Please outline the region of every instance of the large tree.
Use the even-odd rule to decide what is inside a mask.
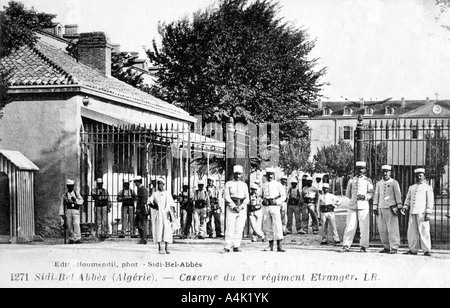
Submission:
[[[21,2],[11,1],[0,12],[0,63],[2,58],[9,55],[24,45],[32,46],[37,42],[38,38],[35,31],[51,26],[56,15],[38,12],[33,8],[28,10]],[[0,64],[0,114],[1,116],[1,111],[8,102],[8,97],[7,97],[9,73]]]
[[[192,21],[187,18],[160,26],[162,42],[160,48],[154,40],[152,50],[148,51],[149,58],[160,68],[158,75],[158,83],[153,92],[161,98],[186,110],[192,114],[202,115],[207,122],[225,122],[232,118],[235,122],[246,122],[258,123],[269,122],[281,124],[282,139],[290,139],[285,133],[298,137],[305,134],[305,126],[297,122],[299,116],[307,114],[311,111],[311,102],[316,99],[322,86],[320,80],[326,69],[316,69],[316,59],[311,59],[309,55],[316,43],[308,37],[306,30],[296,28],[277,17],[279,5],[268,1],[257,0],[251,3],[247,0],[221,0],[215,8],[195,13]]]

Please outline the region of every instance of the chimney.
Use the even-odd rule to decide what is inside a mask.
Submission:
[[[429,104],[430,102],[430,98],[428,97],[426,97],[426,103]]]
[[[323,109],[323,103],[321,99],[319,99],[318,102],[318,109],[321,110]]]
[[[112,44],[112,51],[118,53],[122,52],[121,51],[121,45],[119,44]]]
[[[111,76],[111,57],[112,47],[109,39],[104,32],[94,32],[90,33],[81,33],[78,43],[78,60],[82,63],[93,68],[98,70],[104,75],[108,77]]]
[[[402,97],[401,100],[401,108],[404,109],[406,108],[406,101],[404,97]]]
[[[65,25],[65,33],[62,37],[70,40],[78,38],[80,36],[78,32],[78,25],[76,24],[73,24],[69,25]]]

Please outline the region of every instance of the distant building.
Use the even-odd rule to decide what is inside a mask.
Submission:
[[[364,124],[386,122],[392,123],[401,120],[409,120],[414,121],[426,119],[448,119],[450,116],[450,100],[437,101],[428,99],[424,100],[407,100],[403,99],[399,101],[367,102],[362,101],[354,102],[319,102],[317,106],[321,112],[319,116],[312,118],[305,118],[304,120],[310,128],[311,150],[311,158],[316,154],[319,149],[325,146],[337,145],[341,141],[347,142],[354,145],[354,132],[360,115],[364,117]],[[414,131],[411,131],[410,138],[421,138],[421,136],[416,136]]]

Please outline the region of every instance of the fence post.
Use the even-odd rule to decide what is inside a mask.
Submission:
[[[356,153],[355,157],[356,161],[365,161],[364,152],[364,144],[363,125],[363,121],[364,119],[362,115],[359,115],[358,119],[358,123],[356,129],[355,138],[356,136]]]

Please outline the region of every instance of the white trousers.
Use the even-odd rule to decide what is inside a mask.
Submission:
[[[194,230],[195,236],[200,236],[204,237],[206,233],[206,229],[207,221],[206,216],[207,211],[206,208],[200,209],[195,208],[194,211],[193,215],[194,225]]]
[[[378,227],[381,241],[385,249],[394,250],[398,250],[400,243],[400,236],[398,216],[394,215],[391,209],[387,208],[388,209],[382,208],[384,209],[379,209],[379,215],[377,219],[378,221]]]
[[[322,224],[323,228],[322,233],[322,242],[326,242],[328,239],[328,232],[329,228],[331,229],[333,236],[333,240],[336,242],[340,242],[339,233],[338,235],[336,220],[335,213],[333,212],[330,212],[326,213],[322,213]]]
[[[283,229],[281,213],[280,206],[263,206],[263,229],[266,235],[266,238],[268,241],[281,240],[283,239]]]
[[[286,202],[283,202],[281,206],[281,216],[283,232],[286,232],[287,230],[287,224],[288,218],[287,213],[288,207]]]
[[[431,252],[431,241],[430,226],[430,222],[425,220],[425,214],[411,214],[409,218],[408,237],[409,249],[414,252],[418,252],[421,247],[424,252]]]
[[[262,225],[263,211],[261,210],[260,210],[250,213],[250,225],[254,232],[254,234],[260,238],[264,238],[264,234],[262,230]]]
[[[238,213],[237,213],[227,206],[226,209],[226,221],[225,244],[226,249],[238,248],[241,246],[243,235],[243,233],[247,218],[247,208],[245,208]]]
[[[346,229],[344,235],[343,242],[343,246],[351,247],[353,243],[354,237],[356,233],[359,221],[360,232],[361,234],[360,247],[369,248],[370,230],[370,222],[369,209],[357,210],[349,209],[347,213],[347,222]]]

